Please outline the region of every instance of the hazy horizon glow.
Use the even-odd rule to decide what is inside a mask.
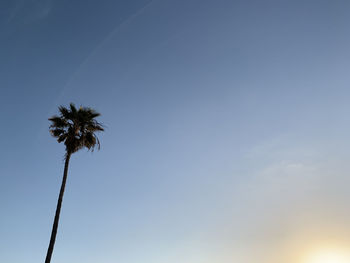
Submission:
[[[0,79],[0,116],[3,123],[1,131],[0,200],[1,212],[0,237],[0,262],[19,263],[35,263],[44,261],[63,169],[64,148],[48,134],[48,118],[57,112],[57,106],[71,103],[92,107],[103,114],[100,119],[106,126],[106,131],[100,136],[101,150],[92,154],[82,151],[72,157],[58,234],[52,262],[78,263],[165,263],[349,263],[348,254],[350,246],[349,174],[350,168],[350,76],[348,72],[350,65],[350,2],[342,1],[170,0],[99,1],[37,0],[5,0],[0,3],[0,40],[1,44]]]

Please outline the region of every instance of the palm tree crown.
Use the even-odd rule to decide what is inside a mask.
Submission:
[[[55,115],[49,119],[52,123],[50,126],[50,132],[54,138],[56,136],[58,143],[64,142],[66,149],[67,154],[72,154],[85,147],[89,150],[93,151],[96,146],[99,148],[100,146],[99,140],[95,134],[96,131],[104,131],[102,124],[95,120],[96,117],[100,116],[100,114],[94,110],[88,107],[80,107],[78,110],[72,102],[68,108],[61,106],[59,108],[59,116]]]

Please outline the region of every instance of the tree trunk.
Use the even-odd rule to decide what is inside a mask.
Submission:
[[[54,221],[52,229],[50,241],[46,256],[45,263],[50,263],[51,261],[51,257],[53,252],[58,226],[60,214],[61,207],[65,188],[67,177],[68,171],[68,167],[71,154],[67,153],[65,159],[65,161],[64,172],[61,186],[58,200],[55,215]]]

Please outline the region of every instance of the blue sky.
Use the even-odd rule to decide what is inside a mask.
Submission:
[[[57,112],[57,106],[73,102],[78,105],[91,106],[103,114],[100,119],[106,126],[106,132],[100,135],[101,151],[92,154],[82,151],[72,157],[57,240],[52,262],[155,263],[161,262],[208,263],[219,262],[300,263],[301,253],[321,244],[336,243],[349,248],[350,227],[346,225],[350,218],[348,206],[350,110],[349,102],[350,34],[350,4],[346,1],[302,1],[150,0],[118,1],[17,0],[0,2],[0,116],[3,123],[1,131],[0,200],[0,262],[43,262],[47,247],[63,169],[64,148],[48,134],[48,118]]]

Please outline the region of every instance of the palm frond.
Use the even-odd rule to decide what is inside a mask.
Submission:
[[[59,109],[61,116],[62,117],[68,120],[71,119],[72,119],[72,115],[70,110],[63,106],[59,106]]]
[[[72,114],[76,114],[77,112],[77,108],[76,110],[75,104],[71,103],[70,104],[70,110]]]
[[[65,130],[63,129],[58,128],[50,130],[51,133],[53,137],[58,137],[63,134],[64,134]]]

